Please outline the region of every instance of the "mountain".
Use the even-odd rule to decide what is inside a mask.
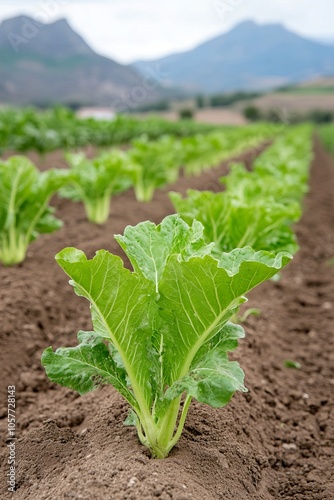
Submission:
[[[44,57],[52,56],[54,58],[59,59],[77,55],[92,55],[95,53],[82,38],[71,29],[66,19],[60,19],[51,24],[46,25],[37,22],[23,15],[3,21],[0,27],[0,48],[7,50],[13,50],[17,53],[28,54]]]
[[[169,83],[180,86],[194,92],[214,93],[227,91],[244,90],[263,90],[311,79],[321,76],[334,74],[334,47],[302,37],[289,31],[280,24],[259,25],[252,21],[247,21],[238,25],[228,33],[214,38],[189,51],[172,55],[152,61],[139,61],[133,64],[134,68],[142,72],[150,67],[160,67],[161,72],[167,74]]]
[[[49,24],[40,23],[27,16],[19,16],[0,23],[0,104],[31,104],[48,105],[54,103],[111,106],[120,109],[131,109],[156,101],[197,92],[210,93],[239,90],[262,90],[279,87],[334,74],[334,46],[307,39],[290,32],[278,24],[265,25],[261,26],[251,21],[241,23],[229,32],[202,44],[193,50],[152,61],[141,61],[129,66],[122,65],[108,58],[96,54],[80,35],[75,32],[64,18]]]
[[[135,69],[129,66],[125,66],[105,57],[96,54],[82,38],[73,30],[64,18],[50,24],[39,23],[24,15],[3,21],[0,25],[0,103],[9,104],[37,104],[46,105],[54,103],[77,103],[91,105],[113,106],[117,108],[127,107],[130,98],[132,105],[136,104],[135,97],[131,97],[131,91],[135,88],[143,86],[143,79]],[[145,94],[146,102],[160,98],[158,86]]]

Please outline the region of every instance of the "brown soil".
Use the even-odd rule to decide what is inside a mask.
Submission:
[[[297,228],[301,250],[276,283],[268,282],[252,293],[248,306],[261,308],[261,316],[249,318],[245,326],[247,335],[235,355],[246,372],[247,394],[237,394],[226,408],[218,410],[196,403],[192,404],[182,438],[166,460],[152,460],[138,441],[134,429],[122,426],[128,406],[110,386],[83,397],[49,382],[40,365],[41,352],[47,347],[74,345],[77,330],[91,328],[89,309],[86,301],[75,296],[64,274],[54,261],[54,255],[65,246],[76,246],[92,257],[96,249],[104,248],[122,255],[111,236],[124,230],[125,225],[148,219],[158,222],[172,210],[165,192],[158,192],[151,204],[137,204],[131,191],[113,200],[110,221],[101,228],[87,223],[82,206],[66,200],[55,200],[58,215],[65,221],[64,229],[33,242],[23,265],[11,268],[1,268],[0,308],[2,329],[0,343],[2,391],[6,393],[8,385],[15,385],[17,394],[17,491],[13,496],[19,500],[77,499],[146,500],[250,500],[288,499],[299,500],[329,500],[334,498],[333,459],[334,429],[334,361],[332,324],[334,317],[334,268],[327,263],[334,254],[334,164],[316,141],[315,158],[311,172],[311,190],[305,201],[304,215]],[[174,188],[182,191],[187,187],[218,190],[217,177],[227,171],[225,165],[194,179],[180,179]],[[10,498],[6,483],[8,449],[3,445],[0,499]],[[7,426],[5,400],[2,398],[0,425],[5,434]],[[283,364],[287,358],[301,363],[301,369],[287,369]],[[48,157],[49,166],[63,163],[57,152]]]

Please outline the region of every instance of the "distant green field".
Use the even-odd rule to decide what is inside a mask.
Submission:
[[[323,95],[334,94],[334,85],[324,86],[318,85],[320,86],[300,87],[287,87],[279,90],[282,92],[289,94],[298,95]]]

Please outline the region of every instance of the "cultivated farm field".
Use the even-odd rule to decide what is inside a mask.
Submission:
[[[79,397],[78,392],[51,382],[40,362],[44,349],[76,345],[77,330],[91,331],[92,324],[87,300],[75,295],[66,275],[53,257],[65,247],[75,247],[85,252],[90,260],[100,248],[124,258],[127,269],[131,266],[123,251],[113,238],[113,234],[123,234],[125,227],[149,220],[156,224],[175,211],[168,194],[171,190],[186,195],[188,189],[206,190],[218,193],[225,189],[219,179],[229,173],[231,163],[243,162],[250,171],[260,154],[266,153],[270,141],[264,141],[214,168],[186,176],[183,172],[175,182],[155,191],[151,200],[145,203],[136,201],[133,188],[122,192],[112,200],[108,222],[98,225],[87,221],[83,205],[57,196],[51,198],[57,216],[65,225],[55,233],[41,236],[29,245],[26,260],[16,266],[0,267],[1,355],[2,396],[7,397],[7,386],[16,386],[17,416],[17,482],[14,499],[82,499],[177,500],[262,499],[331,500],[334,496],[333,470],[334,416],[333,399],[334,377],[333,331],[334,305],[334,266],[330,263],[334,253],[334,161],[315,134],[313,142],[313,160],[310,166],[309,191],[302,200],[302,217],[294,224],[299,250],[277,280],[268,280],[247,295],[249,302],[241,306],[238,318],[249,308],[260,309],[259,316],[250,315],[242,321],[246,336],[231,357],[243,367],[247,392],[237,392],[226,407],[218,408],[193,400],[180,438],[165,459],[154,459],[140,442],[135,428],[123,425],[130,406],[110,384]],[[42,170],[66,167],[63,151],[57,150],[40,157],[33,153],[25,153]],[[1,407],[1,429],[7,433],[7,409],[5,403]],[[2,475],[1,498],[12,498]],[[3,469],[6,469],[7,451],[5,446],[1,456]]]

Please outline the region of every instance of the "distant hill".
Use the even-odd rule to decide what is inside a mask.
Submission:
[[[11,104],[33,104],[74,103],[119,107],[128,106],[122,102],[128,100],[123,96],[131,96],[132,89],[138,86],[142,87],[143,79],[134,68],[122,65],[112,60],[95,53],[83,39],[73,30],[64,18],[50,24],[41,24],[26,16],[19,16],[3,21],[0,25],[0,103]],[[146,92],[145,101],[151,101],[161,98],[159,88]]]
[[[239,90],[264,90],[312,79],[322,76],[334,74],[334,46],[307,39],[289,31],[279,24],[259,25],[251,21],[247,21],[238,25],[229,32],[200,45],[192,50],[151,61],[140,61],[133,64],[134,68],[140,71],[147,70],[148,67],[159,65],[161,71],[168,74],[168,80],[170,84],[180,86],[194,92],[215,93]]]

